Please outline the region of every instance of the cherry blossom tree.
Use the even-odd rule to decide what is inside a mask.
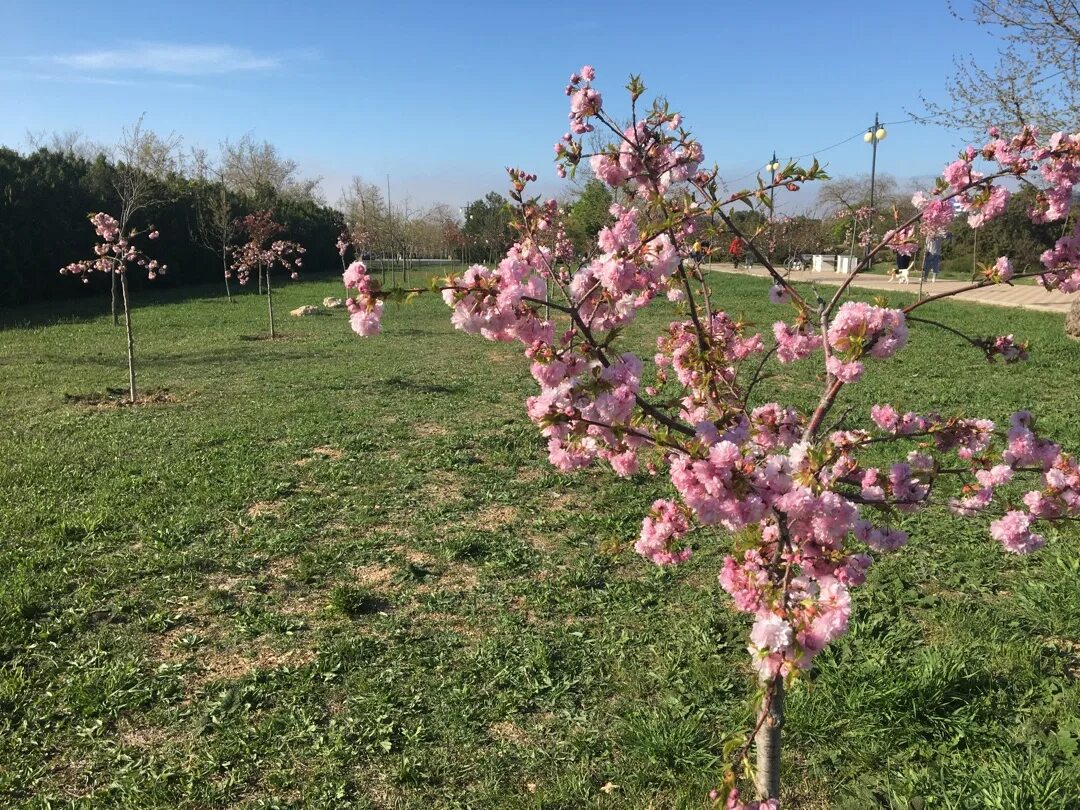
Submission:
[[[994,130],[982,148],[970,147],[948,166],[934,188],[912,200],[917,210],[873,243],[853,273],[829,296],[811,296],[788,282],[730,215],[732,205],[763,206],[773,187],[793,188],[827,177],[816,161],[808,167],[786,166],[751,190],[722,194],[716,168],[703,167],[703,149],[664,100],[639,108],[645,88],[637,76],[630,79],[630,125],[609,114],[588,65],[569,79],[570,130],[555,146],[558,175],[571,175],[583,162],[616,193],[611,224],[600,230],[591,257],[575,261],[557,204],[525,193],[535,175],[510,169],[517,240],[495,268],[476,265],[433,286],[451,309],[454,327],[494,341],[520,342],[540,391],[525,402],[528,415],[547,440],[550,463],[568,472],[603,460],[620,476],[667,471],[671,494],[646,505],[636,551],[658,566],[679,565],[704,544],[719,544],[728,552],[717,576],[736,610],[748,615],[748,661],[755,674],[757,710],[747,728],[732,741],[730,766],[710,798],[728,808],[778,809],[784,698],[848,625],[853,589],[862,584],[875,556],[896,551],[909,541],[900,521],[953,488],[949,509],[988,522],[989,534],[1007,553],[1028,554],[1046,543],[1042,526],[1080,518],[1080,462],[1040,432],[1034,414],[1018,410],[1003,426],[982,415],[899,411],[886,401],[859,417],[834,415],[848,392],[868,374],[901,375],[888,359],[904,349],[911,328],[943,328],[968,341],[986,360],[1023,361],[1030,348],[1010,334],[981,339],[920,315],[922,306],[963,290],[934,294],[900,308],[848,299],[851,282],[888,246],[905,249],[919,236],[936,233],[959,213],[975,228],[1002,214],[1011,183],[1031,183],[1039,188],[1029,214],[1036,222],[1062,220],[1080,173],[1080,135],[1055,134],[1043,142],[1028,128],[1007,139]],[[707,276],[691,258],[695,241],[715,232],[735,233],[773,278],[769,298],[777,307],[778,319],[763,333],[722,309]],[[965,290],[1032,277],[1051,290],[1080,291],[1080,225],[1041,257],[1040,269],[1021,274],[1002,256]],[[351,327],[360,335],[378,334],[385,300],[420,294],[422,290],[383,290],[356,261],[344,273]],[[813,364],[821,389],[812,408],[762,399],[758,388],[769,362]],[[676,302],[678,317],[657,335],[651,363],[625,348],[623,331],[640,310],[663,298]],[[581,137],[600,130],[609,136],[609,145],[587,153]],[[757,800],[743,798],[752,783]]]
[[[274,239],[284,228],[273,219],[272,211],[262,211],[249,214],[237,222],[237,229],[247,236],[248,241],[233,249],[233,259],[231,267],[241,285],[247,284],[253,271],[257,274],[261,284],[264,278],[269,317],[270,339],[276,338],[272,291],[272,271],[279,267],[289,273],[291,279],[298,279],[305,248],[293,241]]]
[[[177,151],[180,144],[180,137],[173,134],[163,138],[143,126],[143,119],[141,115],[132,126],[124,129],[120,140],[115,149],[116,164],[112,179],[112,183],[119,206],[118,227],[120,233],[128,233],[135,215],[160,203],[167,197],[162,181],[178,168]],[[113,273],[111,288],[111,309],[114,325],[118,325],[117,294],[117,283],[123,276]]]
[[[89,282],[89,273],[97,271],[111,274],[115,285],[118,278],[121,292],[126,335],[130,403],[135,404],[137,400],[134,346],[129,289],[127,279],[128,271],[135,268],[146,271],[148,278],[152,280],[166,272],[168,266],[151,259],[136,246],[134,240],[144,236],[149,240],[156,240],[159,234],[152,224],[142,231],[132,230],[125,234],[116,219],[102,211],[90,216],[90,220],[100,241],[94,248],[95,258],[73,262],[60,270],[61,275],[79,276],[85,284]]]

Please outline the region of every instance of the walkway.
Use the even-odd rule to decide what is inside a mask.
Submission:
[[[1038,284],[1000,284],[962,293],[948,300],[1066,314],[1078,296],[1048,291]],[[860,274],[851,284],[855,287],[878,290],[903,292],[919,295],[919,282],[917,272],[908,285],[891,282],[884,276],[876,274]],[[814,283],[838,286],[848,277],[834,272],[793,271],[787,274],[788,279],[795,282]],[[768,272],[758,265],[751,269],[735,269],[731,264],[715,264],[704,265],[709,271],[768,277]],[[923,283],[923,294],[937,294],[967,286],[967,282],[943,280],[934,283]]]

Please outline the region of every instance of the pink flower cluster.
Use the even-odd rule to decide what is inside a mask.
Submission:
[[[470,266],[461,277],[453,279],[451,284],[442,291],[444,302],[454,310],[450,320],[456,328],[471,334],[480,334],[487,339],[501,341],[521,340],[527,347],[538,341],[549,345],[553,340],[553,325],[540,314],[539,305],[546,299],[547,287],[545,276],[549,271],[550,251],[524,242],[515,244],[495,269],[480,265]]]
[[[905,316],[901,310],[881,307],[863,302],[848,301],[840,307],[827,332],[828,341],[832,351],[827,361],[826,370],[843,383],[852,383],[861,378],[864,368],[860,358],[868,355],[881,359],[889,357],[905,345],[908,334]]]
[[[662,196],[675,184],[686,180],[695,174],[704,158],[704,153],[699,143],[684,136],[677,138],[666,133],[655,125],[655,121],[648,119],[626,128],[618,149],[594,155],[590,159],[590,166],[597,177],[611,187],[629,186],[635,193],[648,197]]]
[[[290,240],[271,240],[282,230],[282,226],[274,221],[270,210],[250,214],[238,221],[238,227],[249,236],[247,242],[232,249],[231,271],[235,273],[241,285],[247,284],[253,271],[269,274],[274,268],[279,266],[288,271],[293,280],[298,278],[306,248]]]
[[[571,100],[570,123],[571,131],[578,135],[593,131],[593,125],[588,123],[589,119],[599,114],[602,108],[602,98],[599,92],[592,88],[591,83],[595,76],[595,71],[591,66],[585,65],[580,72],[572,75],[565,91]]]
[[[526,403],[528,415],[548,440],[549,459],[554,466],[565,471],[587,466],[597,457],[607,460],[618,475],[629,476],[638,470],[638,449],[648,443],[648,434],[631,426],[631,418],[641,386],[642,361],[629,352],[608,363],[588,360],[570,349],[557,356],[549,348],[547,362],[533,362],[532,373],[541,386],[541,394],[528,398]],[[535,345],[529,352],[535,357],[543,351]]]
[[[1080,221],[1073,228],[1072,233],[1057,240],[1053,248],[1046,250],[1039,259],[1048,272],[1038,277],[1043,286],[1051,290],[1056,289],[1064,293],[1080,292]]]
[[[369,275],[365,264],[360,260],[350,263],[343,274],[343,280],[347,295],[351,290],[356,289],[356,295],[346,297],[346,306],[350,315],[349,319],[351,328],[360,336],[369,336],[377,334],[381,331],[381,319],[385,302],[378,297],[380,283]]]
[[[780,362],[786,364],[809,357],[813,352],[822,347],[823,343],[822,337],[812,331],[805,319],[801,319],[792,326],[782,321],[775,322],[772,327],[777,346],[777,357]]]
[[[118,274],[125,273],[132,265],[146,270],[148,279],[152,280],[166,273],[167,265],[148,258],[144,253],[133,244],[132,240],[144,233],[151,239],[155,239],[160,235],[151,224],[144,232],[132,231],[126,238],[121,234],[119,224],[115,218],[102,211],[89,217],[97,235],[102,241],[92,249],[97,258],[72,262],[59,270],[61,275],[72,275],[80,277],[84,283],[89,283],[89,274],[94,271]]]
[[[635,551],[659,565],[671,565],[683,562],[690,557],[692,550],[688,547],[678,548],[678,540],[689,531],[689,523],[682,508],[671,500],[656,500],[647,516],[644,520],[639,539],[635,545]]]

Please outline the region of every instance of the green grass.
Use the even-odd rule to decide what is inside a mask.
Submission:
[[[7,807],[521,807],[700,807],[721,773],[724,738],[748,720],[747,624],[715,583],[727,538],[704,536],[691,563],[672,572],[649,567],[630,548],[646,505],[666,490],[661,479],[618,480],[603,469],[565,476],[546,466],[542,441],[523,413],[523,398],[535,389],[517,349],[454,333],[442,303],[430,297],[386,312],[384,335],[360,341],[341,315],[279,319],[282,341],[251,340],[266,331],[264,300],[247,294],[238,301],[143,295],[134,314],[141,386],[158,400],[132,409],[93,399],[126,383],[122,336],[95,300],[52,316],[46,309],[3,314],[0,361],[0,805]],[[936,511],[909,518],[912,545],[873,566],[868,584],[856,591],[851,633],[820,657],[816,671],[790,695],[784,766],[788,808],[1065,808],[1080,795],[1080,536],[1050,529],[1047,549],[1026,559],[1005,555],[980,526]],[[925,308],[981,334],[1013,332],[1034,342],[1033,362],[1017,367],[990,366],[947,334],[914,328],[910,350],[871,369],[845,402],[864,411],[871,401],[1003,418],[1020,406],[1042,413],[1041,428],[1080,449],[1080,346],[1063,338],[1060,317],[944,303]],[[781,311],[763,302],[765,281],[724,274],[715,283],[727,308],[767,324]],[[813,369],[802,363],[768,380],[766,394],[808,404],[815,395]],[[339,293],[335,284],[307,282],[277,289],[280,312]],[[657,311],[626,337],[638,346],[668,313]]]

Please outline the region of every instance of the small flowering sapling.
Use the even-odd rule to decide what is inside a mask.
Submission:
[[[336,240],[335,246],[341,262],[343,274],[347,268],[346,259],[348,252],[353,246],[351,234],[347,230],[343,230]]]
[[[134,352],[134,344],[127,277],[128,271],[133,268],[145,270],[148,278],[152,280],[166,272],[167,266],[149,258],[134,244],[134,240],[143,236],[152,241],[159,237],[159,232],[151,225],[141,231],[133,230],[124,235],[116,219],[106,213],[100,212],[89,217],[97,235],[101,241],[94,247],[95,259],[78,261],[70,264],[60,270],[60,274],[79,276],[84,283],[89,283],[89,273],[96,271],[109,273],[115,281],[118,277],[122,296],[122,304],[126,331],[130,402],[134,404],[137,400]]]
[[[238,229],[249,237],[247,242],[233,249],[233,261],[231,266],[241,285],[247,285],[253,270],[257,273],[260,281],[265,277],[271,339],[276,338],[272,294],[271,273],[277,266],[289,272],[291,280],[298,279],[303,255],[307,250],[296,242],[274,239],[284,228],[273,220],[271,211],[261,211],[246,216],[237,223]]]
[[[611,206],[612,223],[598,233],[596,250],[580,261],[559,247],[559,208],[524,195],[533,175],[510,169],[518,239],[495,268],[476,265],[438,285],[456,328],[494,340],[520,343],[540,391],[526,401],[527,414],[547,439],[550,462],[566,472],[605,460],[619,477],[667,469],[672,492],[647,507],[635,550],[659,566],[677,565],[690,557],[696,544],[721,543],[729,550],[718,576],[735,609],[749,615],[748,652],[758,688],[757,713],[747,734],[733,743],[731,766],[711,798],[728,808],[778,809],[785,692],[848,627],[852,589],[864,582],[874,557],[907,544],[902,518],[928,506],[940,483],[955,476],[964,487],[948,504],[957,514],[989,518],[989,535],[1011,553],[1028,553],[1046,542],[1040,527],[1055,521],[1080,519],[1080,463],[1060,446],[1039,435],[1030,413],[1015,413],[1004,430],[985,417],[897,411],[888,404],[875,405],[860,426],[827,430],[826,420],[849,388],[905,347],[911,326],[945,326],[911,315],[924,304],[956,293],[944,292],[901,308],[844,300],[848,286],[887,245],[913,241],[912,227],[933,232],[957,204],[978,227],[1002,212],[998,180],[1041,172],[1045,185],[1031,216],[1059,218],[1080,173],[1080,136],[1055,135],[1044,144],[1030,131],[965,152],[932,193],[915,200],[919,210],[874,245],[830,299],[809,299],[784,278],[729,214],[732,204],[760,205],[777,184],[790,188],[825,177],[819,166],[787,166],[755,189],[722,196],[716,168],[702,169],[703,151],[663,101],[638,110],[644,87],[636,76],[628,84],[632,106],[629,127],[607,113],[588,65],[570,79],[570,131],[555,145],[558,174],[571,175],[583,159],[621,202]],[[708,279],[690,258],[702,233],[733,232],[773,277],[769,298],[786,313],[763,334],[715,306]],[[754,399],[767,361],[813,363],[822,381],[819,399],[812,409]],[[1050,289],[1080,289],[1080,231],[1043,255],[1043,270],[1017,274],[1004,262],[968,289],[1034,275]],[[623,328],[659,296],[678,301],[686,314],[657,334],[651,365],[621,345]],[[406,291],[382,291],[356,262],[345,273],[352,328],[363,336],[379,332],[383,300]],[[1029,348],[1010,336],[976,340],[946,326],[992,358],[1021,361]],[[613,136],[611,145],[586,155],[580,136],[599,128]],[[979,154],[998,168],[982,176],[971,165]],[[1026,479],[1029,491],[1018,501],[1002,495]],[[752,778],[759,799],[748,803],[740,794]]]

